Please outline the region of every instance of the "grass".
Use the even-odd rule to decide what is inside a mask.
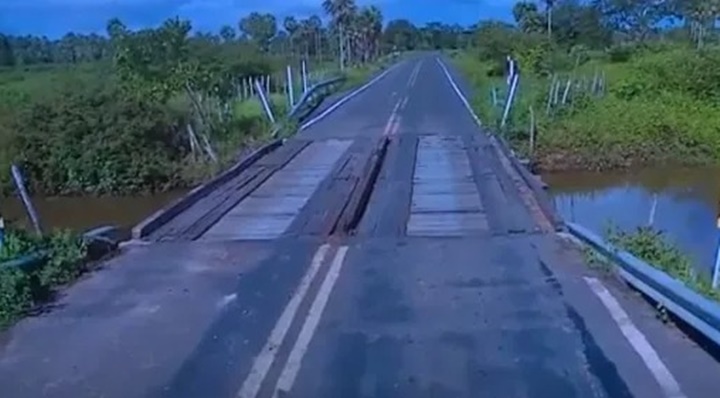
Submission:
[[[85,261],[87,253],[87,248],[81,237],[68,231],[56,231],[44,237],[38,237],[22,230],[12,229],[6,229],[6,235],[0,251],[0,264],[45,249],[47,253],[43,266],[28,272],[15,267],[0,267],[0,329],[6,328],[40,304],[50,299],[55,289],[75,280],[87,270]]]
[[[710,279],[704,274],[695,271],[691,259],[672,243],[663,232],[649,227],[640,227],[631,232],[622,231],[615,227],[610,227],[606,234],[610,243],[629,252],[640,259],[664,272],[685,284],[686,286],[709,299],[720,302],[720,291],[712,288]]]
[[[560,79],[592,77],[597,70],[605,73],[607,90],[604,96],[597,98],[579,95],[573,103],[562,110],[549,115],[545,113],[551,77],[523,69],[519,91],[509,122],[509,128],[502,132],[519,152],[527,154],[529,122],[529,110],[532,105],[536,117],[537,133],[534,157],[539,169],[546,171],[579,170],[602,170],[640,166],[671,165],[696,165],[720,162],[720,74],[715,66],[720,60],[720,49],[709,49],[703,53],[686,48],[669,47],[649,50],[637,50],[630,59],[620,62],[612,62],[602,54],[573,69],[556,71]],[[493,126],[498,119],[500,110],[493,107],[490,101],[491,87],[504,87],[505,83],[497,75],[497,64],[481,60],[469,52],[454,54],[454,62],[463,72],[474,89],[473,107],[487,125]]]

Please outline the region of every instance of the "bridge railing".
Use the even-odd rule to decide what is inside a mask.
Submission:
[[[538,197],[542,210],[558,230],[565,229],[574,237],[605,259],[615,265],[619,275],[629,284],[694,329],[710,341],[720,347],[720,303],[704,296],[656,267],[637,258],[628,252],[613,246],[591,231],[577,224],[563,221],[556,211],[545,190],[546,186],[522,164],[505,140],[503,134],[495,134],[492,139],[500,151],[504,153],[521,176]],[[509,58],[509,73],[507,79],[508,87],[504,101],[502,117],[498,124],[502,132],[512,108],[518,89],[520,78],[515,61]],[[719,253],[713,276],[713,288],[717,287],[720,259]],[[601,87],[605,87],[604,76],[599,83]],[[493,99],[494,103],[501,103]]]
[[[615,247],[605,241],[599,236],[587,229],[575,223],[566,223],[570,233],[603,257],[617,265],[617,269],[621,277],[629,284],[685,322],[715,344],[720,348],[720,304],[703,296],[690,288],[682,282],[653,266],[637,258],[628,252]]]

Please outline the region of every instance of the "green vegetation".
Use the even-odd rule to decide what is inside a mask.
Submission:
[[[8,230],[3,245],[0,249],[0,264],[36,253],[40,249],[47,252],[42,267],[34,268],[27,272],[16,267],[10,267],[0,266],[0,329],[10,325],[22,315],[52,297],[53,291],[57,288],[73,281],[88,269],[85,262],[86,252],[86,247],[83,241],[77,236],[67,231],[61,231],[55,232],[45,237],[37,237],[21,230]]]
[[[0,194],[9,193],[9,164],[19,162],[35,193],[70,195],[149,192],[193,185],[220,171],[244,152],[271,138],[273,131],[285,136],[295,131],[297,120],[290,120],[286,94],[286,65],[294,67],[294,90],[297,99],[301,92],[300,66],[303,60],[308,64],[310,85],[340,74],[346,74],[345,89],[362,83],[370,75],[394,62],[397,52],[419,48],[438,48],[446,38],[437,33],[449,28],[436,23],[420,29],[405,21],[391,21],[383,32],[382,13],[375,7],[356,7],[354,0],[327,0],[323,5],[331,20],[326,27],[318,15],[301,20],[286,17],[280,30],[275,15],[252,13],[239,20],[238,29],[225,25],[218,33],[192,32],[190,22],[171,18],[158,28],[131,31],[115,18],[108,23],[107,36],[68,34],[59,40],[28,36],[18,37],[0,34]],[[23,230],[8,228],[0,252],[0,265],[29,255],[42,254],[37,268],[0,267],[0,327],[5,327],[52,297],[54,290],[76,279],[89,268],[85,244],[80,237],[64,231],[38,237]],[[277,125],[271,125],[253,91],[253,81],[261,82],[268,94]]]
[[[572,1],[550,2],[542,7],[533,2],[518,2],[514,9],[516,26],[490,21],[481,23],[475,31],[473,44],[468,50],[454,53],[455,61],[475,88],[474,107],[486,124],[493,125],[499,120],[501,110],[491,104],[491,89],[496,86],[503,98],[506,86],[503,78],[505,55],[511,55],[518,60],[521,71],[520,89],[507,128],[502,132],[519,152],[528,154],[530,111],[532,106],[537,134],[533,157],[540,169],[547,170],[622,168],[641,165],[714,163],[720,161],[720,73],[716,67],[720,59],[717,31],[713,24],[720,12],[706,0],[688,1],[606,0],[586,3]],[[548,110],[547,103],[553,79],[560,81],[563,95],[566,81],[572,80],[567,105]],[[606,88],[602,93],[587,89],[602,75]]]
[[[650,227],[641,227],[631,232],[623,232],[612,226],[607,233],[610,243],[625,250],[683,283],[690,288],[710,299],[720,301],[720,291],[712,288],[711,282],[707,276],[696,272],[689,257],[683,253],[671,242],[667,238],[662,231],[656,230]]]
[[[193,185],[225,167],[247,149],[269,139],[273,130],[253,92],[252,82],[259,79],[270,94],[273,111],[285,132],[295,123],[287,120],[286,65],[293,65],[296,98],[300,96],[300,63],[306,60],[310,74],[310,84],[317,83],[340,65],[343,72],[354,76],[373,65],[390,44],[382,41],[382,15],[376,7],[356,7],[353,1],[326,1],[325,7],[331,18],[331,24],[324,26],[319,16],[313,16],[299,21],[290,16],[283,21],[284,30],[279,30],[276,16],[252,12],[237,23],[240,34],[230,26],[221,27],[219,34],[199,32],[192,35],[189,21],[170,19],[158,28],[131,31],[115,18],[108,23],[107,36],[69,34],[57,41],[36,37],[14,37],[0,34],[0,190],[7,192],[10,187],[8,171],[10,162],[19,162],[26,173],[34,192],[46,194],[119,194],[162,190]]]

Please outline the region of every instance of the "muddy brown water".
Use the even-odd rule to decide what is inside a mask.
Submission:
[[[720,167],[707,168],[654,168],[627,172],[597,173],[582,172],[545,174],[542,179],[550,186],[550,192],[557,209],[565,220],[573,221],[603,235],[609,221],[625,231],[649,224],[664,231],[669,239],[690,256],[699,270],[709,272],[712,268],[720,234],[717,223],[720,199]]]
[[[590,172],[553,173],[543,175],[544,181],[550,185],[550,193],[556,207],[564,219],[575,222],[602,234],[610,222],[626,230],[649,224],[666,232],[667,236],[692,258],[698,268],[707,271],[711,269],[720,236],[717,221],[720,208],[720,167],[707,168],[660,168],[631,171],[594,173]],[[148,196],[104,197],[35,197],[33,200],[45,229],[64,228],[80,231],[103,225],[113,224],[128,229],[185,193],[184,190]],[[7,219],[29,226],[22,203],[15,197],[0,198],[0,213]]]
[[[115,225],[128,230],[141,221],[185,193],[185,191],[176,191],[148,196],[100,197],[33,197],[33,203],[39,215],[43,229],[47,230],[58,229],[70,229],[76,231],[83,231],[103,225]],[[30,226],[25,210],[20,200],[16,197],[2,197],[0,201],[0,213],[7,220],[25,227]]]

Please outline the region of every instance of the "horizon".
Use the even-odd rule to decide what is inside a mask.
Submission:
[[[188,20],[192,23],[193,31],[216,32],[224,25],[229,25],[236,29],[241,18],[253,11],[274,14],[278,19],[278,26],[282,29],[282,19],[288,16],[303,18],[313,15],[326,16],[321,6],[322,0],[299,0],[293,4],[286,0],[126,0],[121,2],[117,0],[28,0],[4,0],[0,7],[0,33],[19,36],[30,35],[58,39],[70,32],[81,34],[104,34],[107,22],[113,18],[119,18],[129,28],[135,30],[157,26],[167,19],[177,17]],[[515,0],[414,0],[411,6],[407,0],[357,0],[358,6],[375,5],[383,11],[384,22],[397,19],[406,19],[420,26],[432,22],[469,26],[481,20],[495,19],[510,22],[512,18],[512,10]]]

